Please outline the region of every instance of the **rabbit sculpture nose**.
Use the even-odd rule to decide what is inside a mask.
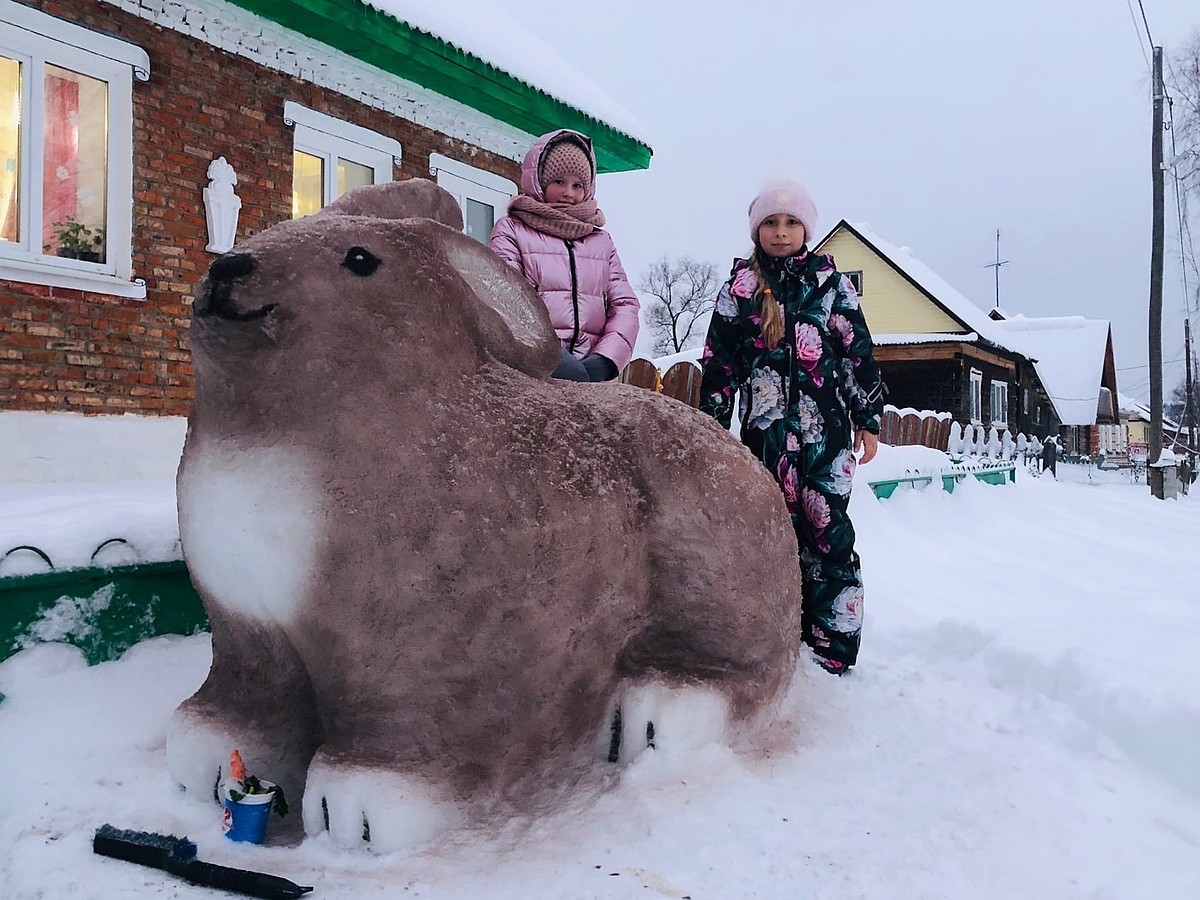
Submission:
[[[217,317],[230,320],[245,321],[263,317],[276,307],[274,303],[246,311],[239,310],[233,299],[233,281],[253,273],[257,265],[255,258],[250,253],[224,253],[211,264],[201,296],[194,305],[194,315],[201,317]]]
[[[208,275],[209,279],[215,281],[227,281],[250,274],[256,266],[256,261],[250,253],[223,253],[211,264]]]

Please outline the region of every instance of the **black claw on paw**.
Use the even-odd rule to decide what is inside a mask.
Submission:
[[[365,812],[363,818],[363,841],[368,843],[371,841],[370,828]]]
[[[326,797],[322,797],[321,802],[321,806],[324,825],[326,831],[329,831],[329,815],[327,801]]]
[[[611,734],[607,761],[614,764],[618,761],[621,741],[622,716],[621,709],[618,705],[614,712],[611,728]]]
[[[646,747],[650,749],[655,749],[655,730],[653,722],[648,721],[646,725]]]

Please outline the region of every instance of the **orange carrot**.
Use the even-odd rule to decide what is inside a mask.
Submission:
[[[246,771],[244,763],[238,750],[234,749],[231,754],[229,768],[230,774],[232,778],[238,781],[244,781],[246,778]]]

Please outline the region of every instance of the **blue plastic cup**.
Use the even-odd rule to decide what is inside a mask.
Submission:
[[[274,792],[243,795],[240,800],[233,800],[229,795],[227,787],[224,794],[223,830],[227,838],[234,841],[260,844],[264,842],[268,822],[273,806]],[[264,787],[274,787],[269,782],[262,782]]]

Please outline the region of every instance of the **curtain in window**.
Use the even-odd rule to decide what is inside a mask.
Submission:
[[[79,136],[80,86],[77,81],[55,75],[47,71],[45,82],[45,106],[46,110],[43,179],[43,244],[55,245],[56,241],[54,224],[69,219],[78,220],[79,186]]]
[[[20,130],[22,117],[21,100],[21,66],[16,60],[0,56],[0,168],[0,240],[15,242],[20,239],[19,227],[20,213],[19,193],[20,187]]]

